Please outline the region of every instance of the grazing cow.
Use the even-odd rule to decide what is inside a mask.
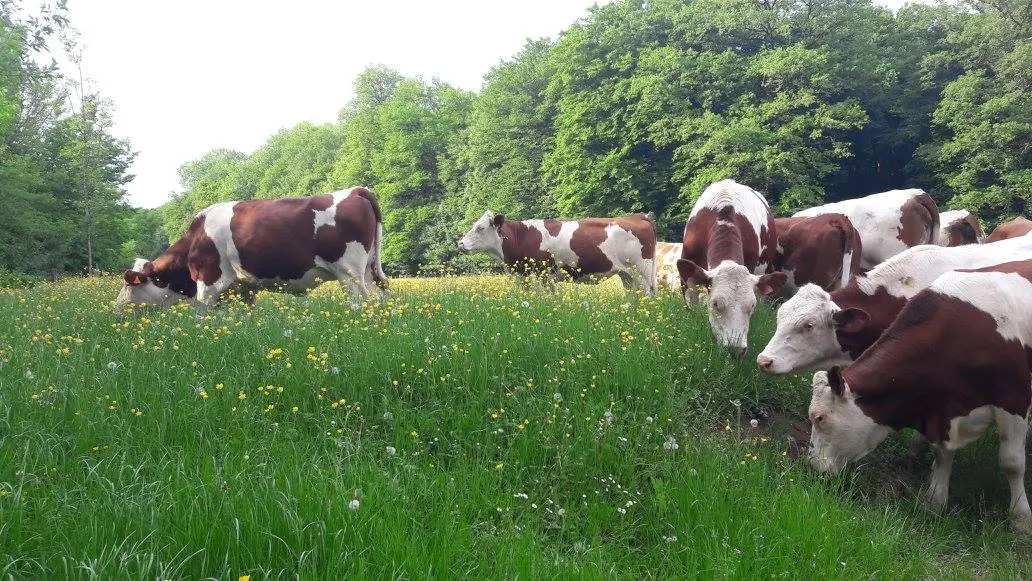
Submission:
[[[577,220],[546,220],[536,219],[520,221],[507,220],[503,215],[487,210],[458,243],[459,250],[466,253],[484,252],[502,261],[519,277],[547,268],[549,278],[568,279],[578,282],[600,280],[616,273],[627,290],[642,288],[647,295],[655,294],[655,260],[656,234],[655,223],[648,215],[640,214],[615,218],[585,218]]]
[[[1025,260],[974,270],[948,271],[911,299],[882,337],[848,368],[815,373],[809,415],[812,424],[810,462],[823,473],[838,471],[846,462],[864,457],[892,432],[907,427],[917,430],[936,448],[937,458],[932,470],[930,494],[934,506],[943,507],[947,501],[952,461],[956,450],[979,438],[995,420],[1000,441],[999,458],[1010,487],[1010,514],[1015,531],[1032,532],[1032,517],[1024,485],[1025,447],[1032,397],[1032,309],[1032,261]]]
[[[809,217],[830,213],[839,213],[847,216],[860,234],[862,243],[861,269],[867,270],[910,247],[922,244],[934,244],[938,236],[939,226],[939,211],[933,199],[920,188],[888,191],[860,198],[831,203],[798,212],[793,217]]]
[[[978,268],[1015,260],[1032,259],[1032,235],[993,244],[950,247],[926,245],[911,248],[883,263],[865,275],[857,276],[845,287],[829,294],[815,285],[807,285],[778,309],[776,332],[757,358],[757,365],[766,373],[779,374],[826,369],[834,365],[848,365],[873,343],[892,322],[907,300],[929,285],[943,273],[960,268]]]
[[[1025,235],[1032,231],[1032,221],[1020,216],[1001,224],[995,228],[985,241],[987,243],[995,242]]]
[[[764,196],[751,188],[727,179],[712,184],[705,189],[693,208],[684,230],[682,256],[677,264],[686,305],[690,306],[697,301],[700,287],[708,289],[709,321],[717,342],[740,357],[746,352],[750,320],[757,302],[756,293],[771,297],[788,278],[783,272],[770,274],[776,251],[776,233],[774,220]]]
[[[676,264],[682,252],[682,243],[657,242],[656,247],[655,260],[657,276],[657,287],[671,290],[680,289],[680,279]]]
[[[952,210],[940,213],[940,229],[937,244],[944,246],[957,246],[967,244],[982,244],[986,238],[976,215],[967,210]]]
[[[209,307],[232,285],[239,287],[245,300],[252,301],[254,292],[263,288],[277,288],[296,293],[315,287],[324,279],[335,279],[351,292],[352,302],[367,296],[366,281],[373,280],[385,293],[390,287],[381,267],[380,258],[383,229],[381,212],[374,193],[362,186],[312,197],[223,202],[209,206],[196,216],[183,236],[153,261],[138,259],[134,267],[124,273],[124,286],[116,301],[115,310],[120,313],[129,303],[166,305],[186,301]]]
[[[831,213],[813,217],[775,218],[778,241],[778,248],[773,270],[785,272],[788,278],[779,295],[790,298],[802,285],[812,283],[830,291],[846,286],[850,278],[858,274],[862,250],[862,245],[859,234],[845,215]]]

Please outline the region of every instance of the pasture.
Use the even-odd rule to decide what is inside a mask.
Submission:
[[[121,282],[113,277],[65,281],[0,293],[0,573],[10,578],[256,579],[275,578],[891,578],[1032,576],[1028,541],[1012,537],[1006,522],[1006,489],[989,440],[959,453],[948,515],[933,515],[917,497],[930,460],[907,460],[905,435],[845,474],[825,480],[788,454],[789,423],[805,423],[810,375],[774,378],[760,374],[753,360],[773,331],[773,310],[761,305],[753,322],[748,356],[739,362],[714,345],[703,307],[688,313],[675,293],[638,301],[624,296],[615,279],[597,287],[561,285],[556,295],[520,290],[504,277],[393,280],[392,300],[354,312],[336,285],[325,285],[306,298],[262,293],[254,309],[233,302],[198,319],[186,306],[114,316],[109,310]]]

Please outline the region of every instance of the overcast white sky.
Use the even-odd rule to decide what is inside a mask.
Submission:
[[[338,110],[350,99],[353,78],[370,64],[384,64],[411,76],[434,77],[458,87],[477,91],[488,68],[516,54],[528,38],[553,37],[584,16],[596,0],[526,0],[503,2],[496,0],[383,0],[368,2],[349,0],[293,0],[285,3],[262,0],[179,0],[175,2],[153,2],[146,0],[69,0],[70,19],[85,47],[84,72],[101,94],[115,102],[115,135],[128,138],[138,154],[132,171],[137,177],[127,187],[131,204],[150,208],[162,204],[171,192],[180,190],[177,167],[219,146],[251,153],[276,131],[306,120],[319,123],[335,120]],[[881,4],[897,8],[904,0],[880,0]]]

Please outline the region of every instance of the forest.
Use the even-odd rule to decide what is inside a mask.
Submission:
[[[59,44],[74,54],[61,4],[37,17],[26,17],[13,0],[0,0],[0,240],[0,270],[50,276],[126,268],[134,256],[154,257],[204,206],[226,200],[311,195],[360,184],[375,190],[385,213],[384,267],[390,275],[487,269],[486,260],[457,254],[456,240],[486,208],[514,218],[599,216],[648,211],[657,221],[662,239],[677,241],[695,197],[712,181],[730,177],[764,192],[778,215],[821,203],[902,187],[922,187],[943,207],[975,211],[987,227],[1023,213],[1032,198],[1032,3],[1027,0],[976,0],[904,7],[895,13],[865,0],[624,0],[592,9],[556,38],[529,40],[519,53],[488,70],[479,93],[461,90],[443,80],[408,77],[387,66],[371,65],[354,80],[353,98],[344,99],[336,123],[302,123],[275,133],[254,153],[217,149],[181,166],[181,190],[157,210],[134,209],[123,200],[133,154],[131,144],[111,134],[111,104],[75,76],[40,57]]]

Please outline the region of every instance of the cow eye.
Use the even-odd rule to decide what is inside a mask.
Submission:
[[[804,322],[803,329],[805,331],[812,331],[814,327],[813,323],[809,322],[805,323]]]

